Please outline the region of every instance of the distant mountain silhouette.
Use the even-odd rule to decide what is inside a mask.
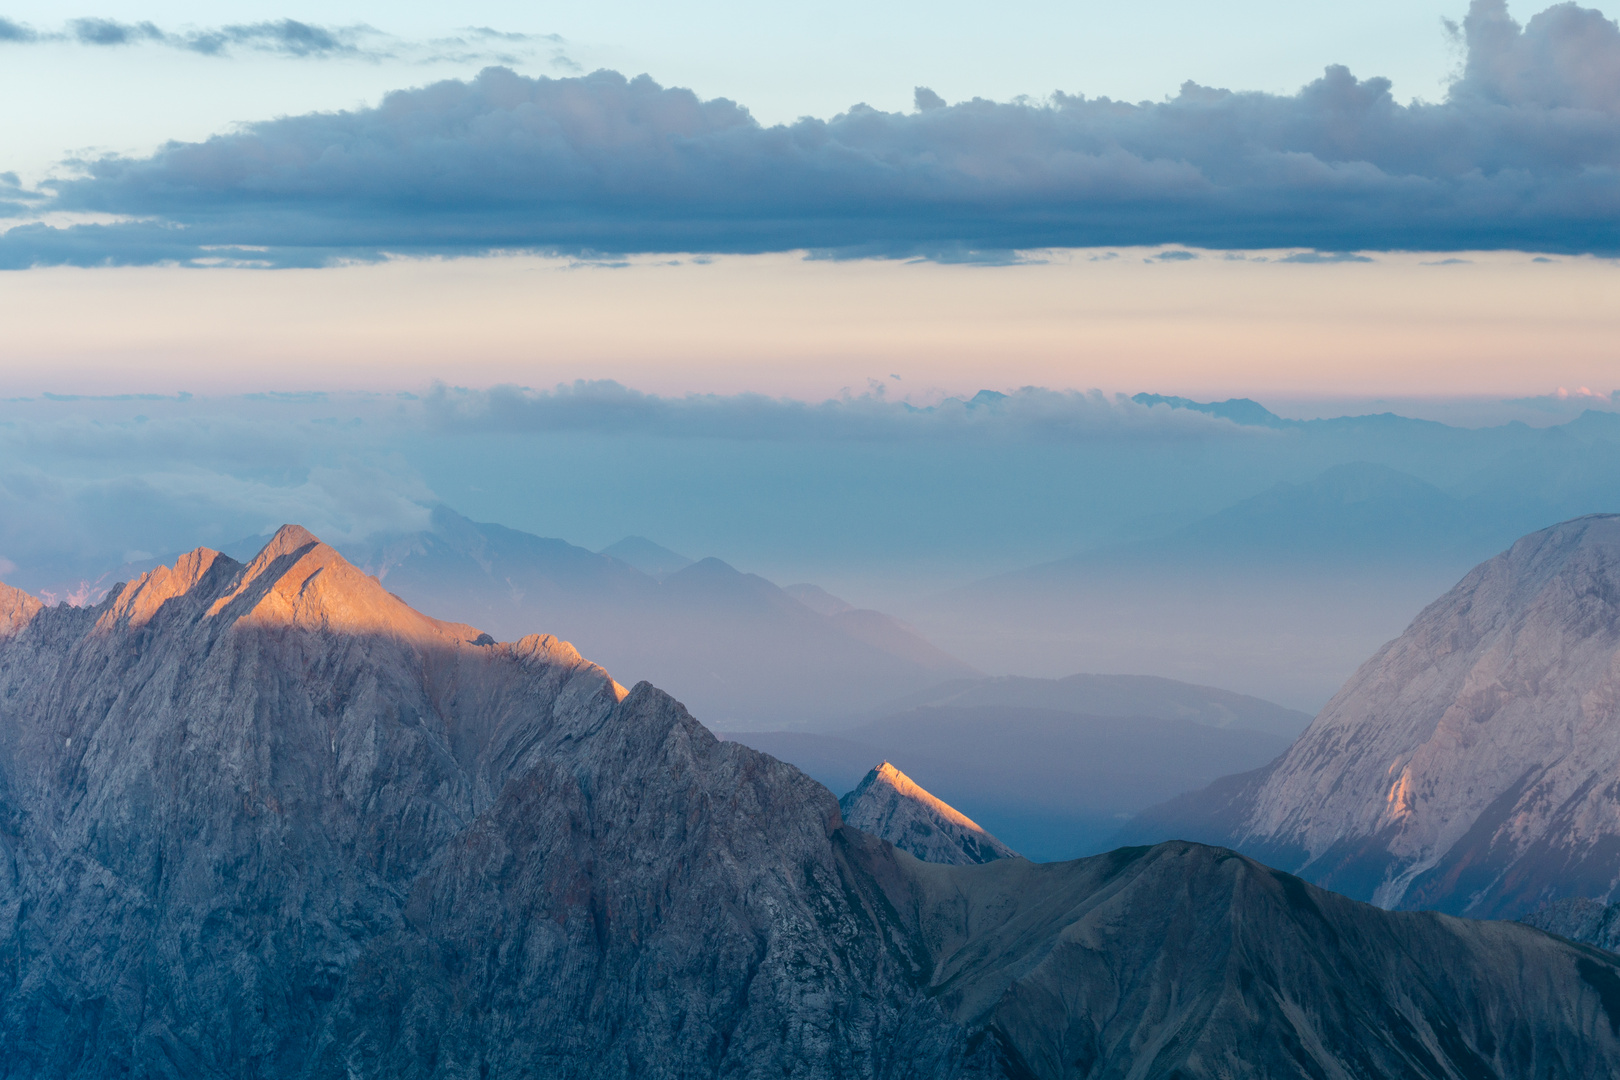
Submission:
[[[492,524],[477,524],[442,506],[433,510],[431,530],[376,538],[344,548],[349,556],[413,605],[444,616],[473,621],[500,637],[513,639],[544,625],[631,678],[658,681],[702,718],[719,726],[800,724],[848,715],[903,688],[918,688],[974,670],[928,642],[920,634],[883,613],[855,610],[822,615],[761,576],[746,574],[713,557],[692,562],[660,578],[645,573],[621,558]],[[624,541],[610,549],[649,559],[650,543]]]
[[[639,536],[629,536],[601,550],[600,554],[615,558],[655,578],[661,579],[692,564],[694,560]]]
[[[1155,676],[1078,674],[1059,679],[1001,676],[951,681],[885,702],[880,712],[893,713],[924,707],[985,708],[1006,707],[1044,709],[1100,717],[1148,717],[1170,720],[1183,720],[1215,728],[1263,732],[1292,740],[1310,721],[1311,715],[1255,697]]]
[[[802,732],[735,732],[725,735],[798,766],[833,790],[848,790],[866,773],[872,760],[889,760],[929,791],[966,814],[1025,855],[1038,860],[1064,859],[1103,851],[1128,816],[1181,792],[1194,790],[1221,775],[1269,762],[1286,748],[1288,740],[1275,734],[1213,727],[1187,720],[1140,716],[1090,716],[1050,709],[1004,706],[914,708],[827,735]]]
[[[1148,654],[1156,658],[1154,673],[1192,682],[1236,686],[1315,710],[1362,659],[1401,631],[1427,597],[1442,591],[1472,564],[1507,542],[1493,516],[1417,478],[1380,464],[1337,465],[1305,483],[1279,485],[1162,536],[1106,547],[984,580],[940,597],[912,615],[924,632],[950,649],[1002,669],[1137,667]]]
[[[783,587],[784,591],[818,613],[829,616],[835,616],[855,609],[854,605],[838,597],[815,585],[807,583],[798,583]]]

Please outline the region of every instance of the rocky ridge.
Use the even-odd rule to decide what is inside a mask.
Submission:
[[[123,587],[92,609],[38,608],[7,592],[0,656],[0,1077],[613,1077],[1223,1077],[1612,1075],[1620,1071],[1620,960],[1519,925],[1385,912],[1332,895],[1228,851],[1179,842],[1049,866],[1008,858],[977,866],[933,866],[845,824],[831,793],[770,756],[715,739],[675,701],[644,682],[627,691],[565,643],[541,634],[502,644],[473,627],[422,617],[303,530],[288,526],[248,565],[203,549]]]
[[[1524,923],[1553,934],[1613,952],[1620,951],[1620,905],[1609,905],[1587,898],[1572,897],[1555,901],[1520,919]]]
[[[1340,892],[1388,907],[1428,908],[1486,917],[1523,915],[1564,896],[1611,902],[1620,894],[1620,675],[1620,516],[1599,515],[1574,520],[1527,536],[1474,570],[1365,664],[1280,759],[1259,771],[1225,780],[1149,812],[1126,832],[1129,838],[1179,836],[1228,844]]]
[[[924,861],[952,865],[982,864],[1001,858],[1016,857],[1016,853],[962,813],[922,788],[886,760],[869,772],[860,784],[838,801],[845,824],[882,839]]]

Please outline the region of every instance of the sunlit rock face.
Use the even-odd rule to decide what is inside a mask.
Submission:
[[[0,591],[0,1078],[120,1077],[391,1078],[645,1077],[974,1078],[1317,1076],[1620,1076],[1620,963],[1525,927],[1385,912],[1323,892],[1230,852],[1180,842],[1050,866],[1007,857],[971,867],[926,864],[844,823],[831,793],[769,756],[714,738],[675,701],[644,683],[627,692],[567,644],[538,634],[502,645],[474,628],[420,616],[303,530],[287,527],[247,566],[203,549],[120,588],[93,609],[47,608]]]
[[[1517,916],[1564,896],[1614,900],[1620,892],[1620,516],[1591,516],[1532,534],[1471,572],[1358,671],[1287,753],[1272,765],[1148,813],[1138,832],[1183,834],[1230,844],[1331,888],[1390,907],[1429,908],[1480,916]]]
[[[1001,858],[1013,857],[1017,854],[965,815],[922,788],[891,764],[885,761],[871,771],[855,789],[840,799],[840,807],[846,824],[880,838],[924,861],[952,865],[980,864]]]
[[[117,591],[94,609],[39,608],[0,648],[0,847],[0,1076],[703,1075],[814,1060],[826,1075],[870,1075],[878,1046],[914,1058],[921,1073],[961,1055],[955,1027],[913,987],[913,962],[889,949],[862,900],[875,886],[846,859],[833,796],[788,766],[710,735],[673,700],[644,684],[630,694],[565,643],[537,635],[510,644],[418,614],[301,529],[286,527],[249,566],[200,550]]]

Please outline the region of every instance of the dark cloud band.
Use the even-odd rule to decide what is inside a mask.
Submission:
[[[603,71],[572,79],[525,78],[505,69],[390,95],[375,109],[277,119],[196,144],[173,144],[146,158],[108,157],[84,164],[83,177],[54,184],[49,209],[128,216],[129,224],[15,228],[0,238],[0,265],[202,262],[237,259],[270,265],[318,265],[340,259],[525,250],[588,254],[809,250],[837,255],[959,258],[1055,247],[1179,244],[1220,249],[1303,247],[1318,251],[1515,249],[1620,254],[1620,28],[1597,12],[1561,3],[1518,27],[1499,0],[1477,0],[1460,29],[1468,48],[1466,69],[1443,103],[1400,105],[1383,78],[1358,79],[1339,66],[1293,95],[1237,93],[1187,83],[1173,100],[1136,104],[1058,94],[1045,103],[945,102],[920,90],[915,113],[887,113],[860,106],[834,118],[764,128],[738,104]]]
[[[454,36],[426,42],[406,42],[366,25],[327,27],[287,18],[180,31],[168,31],[149,21],[128,23],[106,18],[76,18],[57,31],[47,31],[0,17],[0,44],[74,43],[98,48],[156,44],[208,56],[223,57],[240,50],[299,58],[342,58],[371,60],[512,62],[517,54],[539,44],[561,45],[558,36],[496,31],[486,27],[471,27]]]

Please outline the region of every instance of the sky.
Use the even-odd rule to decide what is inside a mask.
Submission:
[[[31,104],[0,117],[1,392],[92,392],[397,389],[609,378],[655,393],[752,391],[813,399],[874,386],[915,401],[1016,386],[1261,396],[1309,413],[1349,401],[1507,398],[1616,389],[1620,29],[1599,10],[1561,6],[1270,3],[1227,4],[821,5],[771,12],[735,4],[439,5],[110,4],[79,16],[53,5],[11,5],[0,16],[0,93]]]
[[[432,504],[598,549],[632,532],[786,582],[814,580],[855,601],[924,618],[941,595],[987,577],[1171,532],[1293,484],[1309,506],[1337,506],[1330,470],[1372,464],[1403,472],[1473,514],[1433,577],[1558,516],[1612,509],[1616,457],[1604,415],[1620,411],[1620,36],[1612,11],[1568,4],[1317,2],[740,5],[736,3],[192,4],[150,1],[76,10],[33,2],[0,7],[0,96],[0,180],[0,577],[43,589],[202,544],[225,545],[295,520],[340,543],[423,527]],[[1132,399],[1143,392],[1213,402],[1250,397],[1277,414],[1262,424]],[[1424,597],[1396,575],[1366,641]],[[1032,675],[1079,669],[1061,634]],[[1309,427],[1276,422],[1384,413],[1411,419]]]

